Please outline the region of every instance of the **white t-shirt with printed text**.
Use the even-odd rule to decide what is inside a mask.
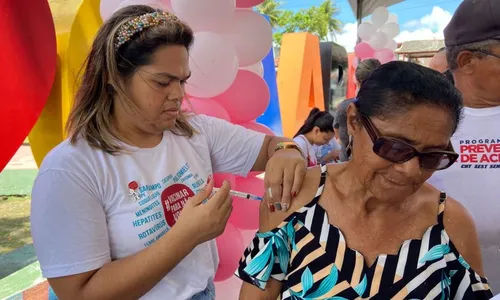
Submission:
[[[164,235],[174,224],[185,202],[205,185],[207,177],[214,173],[231,173],[244,176],[250,171],[261,149],[265,135],[215,118],[200,115],[191,117],[190,122],[198,132],[191,138],[175,135],[168,131],[164,133],[162,141],[153,148],[143,149],[128,147],[132,152],[114,156],[90,147],[86,141],[80,139],[74,146],[65,141],[52,150],[45,158],[33,187],[31,221],[34,244],[44,277],[51,278],[77,274],[97,269],[113,260],[121,259],[143,250]],[[214,239],[198,246],[149,292],[140,299],[187,299],[204,290],[213,278],[218,266],[217,248]]]
[[[471,214],[476,224],[481,246],[485,272],[494,293],[500,292],[500,167],[500,106],[492,108],[480,109],[464,108],[464,118],[460,127],[452,138],[452,144],[456,152],[460,154],[458,161],[448,169],[434,173],[429,182],[464,205]]]

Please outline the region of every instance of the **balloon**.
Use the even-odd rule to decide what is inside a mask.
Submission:
[[[192,73],[186,85],[186,91],[190,96],[208,98],[219,95],[229,88],[235,79],[238,72],[238,61],[234,47],[228,40],[213,32],[199,32],[195,34],[194,44],[190,52],[190,58],[189,65]]]
[[[52,16],[48,2],[44,0],[17,0],[15,1],[1,1],[2,15],[0,19],[0,27],[2,31],[2,37],[0,43],[2,50],[0,57],[1,72],[0,83],[0,139],[1,143],[0,150],[0,171],[2,171],[28,135],[43,110],[52,88],[56,74],[57,58],[56,34]]]
[[[360,24],[358,28],[358,36],[364,41],[368,41],[373,34],[374,34],[376,30],[374,26],[370,23],[364,22]]]
[[[215,283],[216,291],[216,299],[214,300],[232,300],[239,299],[239,295],[240,291],[243,281],[237,277],[232,275],[229,279]]]
[[[388,37],[387,36],[384,32],[378,31],[371,37],[369,43],[374,50],[379,50],[384,49],[384,48],[388,41]]]
[[[216,173],[213,177],[214,179],[214,186],[217,187],[221,187],[224,180],[229,182],[231,189],[234,189],[236,185],[236,176],[231,174]]]
[[[375,51],[374,57],[380,61],[383,64],[391,61],[394,60],[394,52],[388,49],[383,49],[376,52]]]
[[[375,27],[379,28],[388,21],[389,13],[386,7],[377,7],[373,12],[371,18],[372,22]]]
[[[175,14],[182,20],[186,22],[194,31],[218,31],[227,27],[230,23],[234,15],[235,5],[235,0],[171,0],[171,5]]]
[[[388,18],[387,23],[398,23],[398,19],[397,15],[393,13],[389,13],[389,14]]]
[[[102,20],[106,20],[110,18],[117,9],[118,7],[124,0],[101,0],[100,5],[100,13]]]
[[[238,268],[239,260],[245,248],[241,234],[237,228],[231,224],[228,223],[222,235],[216,238],[216,242],[218,251],[219,259],[219,263],[217,271],[215,275],[214,281],[216,282],[225,280],[233,276],[234,271]]]
[[[249,121],[251,122],[240,123],[239,125],[251,130],[257,131],[263,133],[267,135],[274,136],[274,134],[272,130],[266,126],[262,124],[260,124],[254,121]]]
[[[234,15],[233,21],[231,25],[227,27],[228,29],[225,34],[235,46],[237,53],[240,67],[243,67],[258,63],[267,56],[272,46],[272,29],[269,22],[260,14],[251,10],[245,9],[237,9]]]
[[[132,5],[147,5],[153,8],[163,11],[173,12],[171,5],[170,0],[127,0],[123,1],[123,0],[122,1],[118,6],[116,10],[118,10],[124,7]]]
[[[222,94],[212,98],[219,102],[226,109],[229,114],[230,118],[233,123],[241,123],[253,120],[263,114],[269,104],[270,98],[269,89],[264,79],[249,71],[243,70],[239,70],[233,84]]]
[[[182,103],[182,107],[184,110],[198,114],[203,114],[221,119],[228,121],[230,120],[229,114],[227,112],[221,104],[214,100],[209,98],[205,99],[193,98],[192,97]]]
[[[233,197],[233,210],[228,222],[240,229],[257,229],[259,226],[259,208],[261,203],[260,201],[243,199],[244,198]],[[236,177],[236,190],[260,196],[264,195],[264,180],[256,177]]]
[[[398,24],[394,23],[386,23],[388,24],[384,24],[380,29],[380,31],[386,34],[388,38],[388,39],[392,39],[396,37],[399,33],[400,32],[400,28]]]
[[[264,69],[262,61],[257,63],[249,66],[239,68],[245,70],[250,71],[258,75],[263,78],[264,76]]]
[[[373,48],[369,44],[365,42],[361,42],[356,45],[354,49],[356,56],[362,59],[368,58],[372,58],[375,52]]]
[[[394,40],[389,40],[386,45],[385,48],[391,50],[391,51],[395,51],[396,50],[398,46],[396,41]]]
[[[260,4],[264,2],[264,0],[236,0],[236,7],[241,8],[248,8],[259,5]]]

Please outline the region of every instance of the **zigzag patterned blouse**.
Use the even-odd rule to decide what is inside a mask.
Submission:
[[[235,274],[243,280],[264,290],[270,277],[283,283],[281,293],[281,300],[318,299],[338,300],[349,299],[370,299],[374,300],[405,299],[488,299],[493,296],[486,279],[481,277],[473,271],[454,246],[443,225],[443,213],[445,206],[446,194],[442,193],[439,202],[438,223],[428,228],[421,239],[408,240],[403,243],[396,255],[379,255],[372,266],[367,266],[362,255],[347,246],[342,232],[328,222],[326,211],[317,203],[323,191],[327,174],[326,166],[322,166],[320,185],[314,198],[311,202],[288,217],[276,228],[268,232],[258,233],[241,258],[239,267]]]

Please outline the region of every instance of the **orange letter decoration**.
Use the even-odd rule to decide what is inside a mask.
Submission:
[[[280,54],[278,74],[277,80],[280,108],[283,131],[284,136],[291,137],[295,134],[299,127],[303,124],[312,108],[317,107],[324,111],[324,102],[322,84],[321,62],[320,58],[319,39],[318,37],[309,33],[291,33],[283,35]]]

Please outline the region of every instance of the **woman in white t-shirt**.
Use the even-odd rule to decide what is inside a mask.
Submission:
[[[222,233],[232,209],[228,182],[224,183],[220,191],[210,197],[213,185],[212,174],[216,172],[245,175],[250,171],[266,171],[267,198],[286,210],[292,195],[299,191],[305,171],[305,161],[297,145],[288,139],[266,136],[212,117],[187,115],[179,109],[184,98],[184,85],[189,76],[188,51],[193,42],[193,31],[173,15],[155,10],[147,6],[130,6],[117,11],[99,30],[90,51],[73,109],[68,120],[69,139],[61,143],[47,155],[41,167],[32,192],[31,224],[35,249],[44,275],[60,299],[214,299],[213,278],[219,263],[214,238]]]
[[[309,167],[317,165],[318,163],[313,145],[319,146],[327,144],[331,141],[334,136],[333,124],[334,118],[329,112],[321,111],[317,108],[313,108],[306,120],[295,135],[293,140],[297,143],[306,157]]]

